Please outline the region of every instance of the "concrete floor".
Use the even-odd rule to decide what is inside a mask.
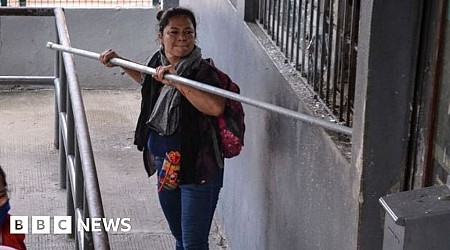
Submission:
[[[131,231],[124,233],[108,233],[112,249],[152,249],[159,250],[174,249],[174,243],[157,200],[154,176],[148,179],[143,166],[140,153],[133,144],[133,133],[140,105],[140,92],[136,90],[84,90],[83,95],[87,116],[106,218],[131,218]],[[0,89],[0,164],[5,170],[10,191],[11,214],[24,216],[43,215],[47,216],[66,215],[66,191],[59,186],[59,152],[54,146],[54,96],[53,89]],[[29,234],[25,237],[28,249],[75,249],[75,242],[66,235],[46,234]],[[215,219],[210,238],[210,249],[215,250],[230,249]]]

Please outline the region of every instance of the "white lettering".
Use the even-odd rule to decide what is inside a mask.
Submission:
[[[101,231],[101,226],[102,218],[91,218],[92,231],[95,232]]]
[[[123,226],[121,230],[123,232],[129,232],[131,229],[131,224],[127,222],[131,222],[131,219],[129,218],[122,218],[121,221],[121,225]]]
[[[83,218],[78,218],[78,222],[77,225],[78,231],[85,231],[89,232],[90,230],[90,225],[89,220],[90,222],[89,218],[86,219],[86,223],[81,219]]]

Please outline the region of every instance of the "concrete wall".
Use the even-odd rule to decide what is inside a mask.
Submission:
[[[110,48],[114,49],[123,56],[136,62],[143,63],[148,56],[156,50],[159,46],[155,36],[156,24],[156,9],[122,9],[64,9],[71,42],[73,47],[98,53]],[[45,47],[47,42],[57,42],[56,36],[55,17],[25,17],[3,16],[0,19],[0,75],[41,76],[53,76],[55,52]],[[130,78],[121,74],[120,68],[107,69],[97,61],[79,56],[74,56],[80,83],[85,87],[95,88],[100,86],[108,88],[115,88],[119,87],[130,88],[139,87]]]
[[[356,249],[357,216],[359,184],[358,171],[351,168],[349,163],[342,155],[325,131],[319,128],[279,115],[274,114],[245,105],[247,130],[244,150],[240,156],[226,162],[225,182],[219,205],[219,216],[232,249]],[[199,20],[199,44],[206,57],[213,57],[217,65],[229,73],[233,80],[240,84],[243,95],[303,112],[309,112],[298,93],[294,91],[286,77],[280,73],[280,67],[268,55],[269,51],[258,41],[262,39],[253,25],[248,26],[243,20],[244,12],[244,1],[237,1],[236,9],[227,1],[180,1],[180,5],[189,7],[196,12]]]

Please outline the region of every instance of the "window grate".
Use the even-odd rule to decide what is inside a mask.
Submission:
[[[361,0],[259,0],[259,6],[258,21],[280,50],[297,70],[316,94],[317,98],[324,102],[338,120],[348,126],[352,126],[352,122],[354,98],[354,91],[356,72],[356,63],[360,1]]]

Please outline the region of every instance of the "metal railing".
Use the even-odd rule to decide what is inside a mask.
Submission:
[[[268,103],[256,100],[228,91],[199,82],[171,74],[166,74],[164,78],[189,86],[211,93],[247,104],[259,108],[267,110],[287,116],[312,124],[320,126],[326,129],[348,135],[352,135],[352,129],[346,126],[344,126],[315,117],[294,111]],[[66,52],[98,60],[100,55],[100,54],[88,51],[48,42],[46,46],[52,49]],[[148,74],[155,75],[155,69],[143,65],[118,58],[114,58],[110,60],[114,64]]]
[[[337,120],[344,123],[348,126],[352,126],[354,91],[356,72],[356,61],[360,0],[259,0],[258,22],[263,28],[307,83],[316,95],[318,100],[324,103]]]
[[[25,84],[54,85],[55,91],[55,147],[59,148],[60,166],[60,186],[67,189],[67,214],[72,217],[72,235],[76,238],[76,249],[110,249],[108,236],[103,225],[100,225],[99,231],[88,232],[79,227],[78,218],[85,222],[87,218],[105,218],[99,186],[94,158],[81,91],[76,72],[72,54],[57,52],[55,58],[55,69],[54,76],[0,76],[0,83],[13,84]],[[0,8],[0,15],[25,16],[55,16],[57,31],[57,40],[67,46],[71,46],[63,9],[27,8]]]

